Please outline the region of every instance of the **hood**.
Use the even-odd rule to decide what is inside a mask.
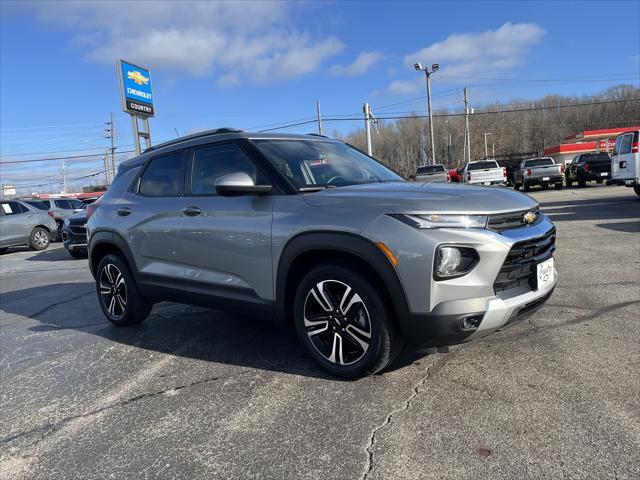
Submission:
[[[376,183],[332,188],[304,195],[305,200],[310,206],[328,207],[333,206],[337,208],[343,203],[351,207],[375,208],[396,213],[484,213],[491,214],[536,208],[539,204],[527,195],[501,187],[474,186],[459,184],[393,182],[395,183]]]
[[[86,220],[86,210],[82,209],[84,210],[77,212],[72,215],[68,217],[69,223],[84,223]]]

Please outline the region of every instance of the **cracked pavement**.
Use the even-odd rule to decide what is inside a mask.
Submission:
[[[640,478],[640,199],[627,187],[595,187],[533,192],[558,227],[557,267],[562,278],[551,300],[532,317],[453,353],[424,356],[404,355],[389,372],[356,382],[339,381],[320,371],[297,345],[292,335],[278,331],[262,319],[237,317],[204,309],[166,303],[157,305],[145,325],[121,329],[106,323],[99,309],[85,261],[71,259],[58,243],[42,253],[17,248],[0,257],[0,479],[35,478],[276,478],[280,479],[583,478]]]

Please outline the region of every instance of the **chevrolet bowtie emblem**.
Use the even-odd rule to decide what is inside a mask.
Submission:
[[[522,222],[526,224],[531,224],[535,221],[537,217],[536,213],[532,212],[533,211],[529,211],[525,213],[523,217]]]

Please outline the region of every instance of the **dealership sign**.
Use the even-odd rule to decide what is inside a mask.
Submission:
[[[123,60],[118,60],[118,68],[120,79],[121,93],[123,110],[128,113],[144,117],[150,117],[154,116],[153,98],[152,94],[150,73],[149,69],[138,66]]]

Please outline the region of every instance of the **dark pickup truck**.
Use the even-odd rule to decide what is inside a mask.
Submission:
[[[565,180],[567,186],[571,186],[575,181],[579,187],[584,187],[588,181],[596,181],[598,184],[610,179],[611,175],[611,158],[608,153],[604,152],[596,153],[592,153],[582,154],[575,157],[565,170]]]

